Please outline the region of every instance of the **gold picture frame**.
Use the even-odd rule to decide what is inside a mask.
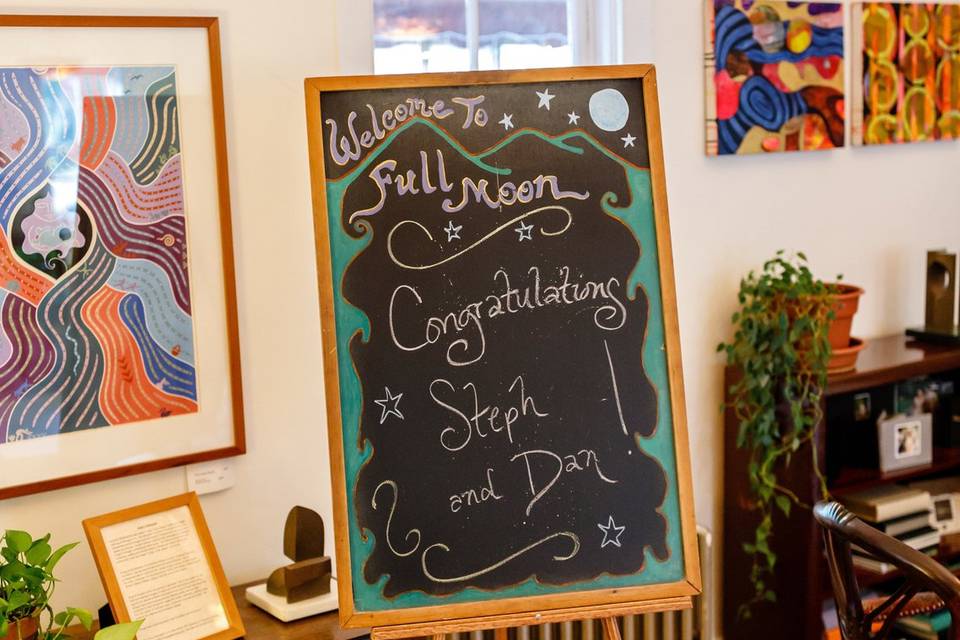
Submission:
[[[207,589],[211,582],[222,608],[221,612],[225,627],[211,634],[198,636],[187,633],[177,636],[177,640],[232,640],[244,636],[245,630],[237,606],[226,578],[195,492],[185,494],[152,502],[84,520],[83,525],[114,619],[118,622],[129,622],[134,619],[128,598],[123,589],[124,578],[119,575],[111,553],[132,547],[136,544],[130,540],[138,535],[153,535],[155,541],[158,524],[158,517],[185,509],[193,531],[187,531],[184,539],[195,539],[203,556],[208,572]],[[124,533],[122,542],[104,537],[109,529],[118,525],[127,525],[136,529],[133,533]],[[182,529],[183,518],[173,525]],[[141,542],[155,548],[154,541]],[[129,557],[131,551],[120,551],[125,557]],[[150,625],[148,616],[144,621],[144,625]],[[185,542],[185,548],[189,548],[190,542]],[[150,626],[144,626],[141,631],[147,630]]]

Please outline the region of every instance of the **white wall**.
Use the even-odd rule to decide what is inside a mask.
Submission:
[[[944,244],[960,250],[960,182],[957,178],[960,144],[945,143],[768,157],[708,159],[703,156],[703,9],[700,0],[662,0],[655,5],[652,28],[644,19],[650,12],[628,10],[634,0],[626,0],[626,53],[654,50],[630,39],[653,32],[657,59],[698,520],[718,532],[722,503],[720,402],[722,365],[713,348],[727,336],[739,277],[780,248],[806,250],[817,273],[826,278],[838,273],[868,289],[853,330],[866,338],[895,332],[922,320],[924,251]],[[237,487],[201,500],[231,582],[262,578],[282,561],[281,523],[288,508],[296,503],[317,507],[329,519],[329,497],[318,319],[303,105],[302,78],[363,66],[343,55],[331,17],[334,0],[285,0],[268,4],[252,0],[175,0],[154,5],[167,14],[219,15],[221,19],[233,209],[237,243],[240,313],[249,454],[236,461]],[[25,528],[37,533],[52,531],[59,541],[82,540],[81,518],[184,491],[183,471],[174,470],[0,502],[0,527]],[[60,566],[68,579],[58,590],[58,602],[93,607],[104,601],[88,551],[79,548]],[[137,0],[47,0],[0,9],[37,12],[151,13]],[[279,305],[271,295],[278,286],[290,294]]]
[[[329,523],[331,511],[326,449],[321,352],[302,78],[336,72],[337,50],[331,14],[332,0],[286,0],[270,3],[248,0],[176,0],[148,3],[136,0],[47,0],[0,7],[1,12],[47,12],[125,14],[216,15],[221,19],[230,173],[238,273],[238,290],[248,454],[235,460],[236,488],[200,498],[229,579],[235,583],[263,578],[274,568],[286,562],[282,554],[282,527],[287,510],[296,503],[319,509]],[[159,472],[0,502],[0,528],[24,528],[38,535],[50,531],[59,542],[83,540],[81,519],[186,491],[183,469]],[[57,589],[56,604],[96,607],[106,602],[86,544],[70,553],[59,566],[64,581]]]

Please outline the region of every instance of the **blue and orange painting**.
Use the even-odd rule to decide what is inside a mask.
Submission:
[[[173,66],[124,67],[0,67],[0,444],[198,412],[198,403],[189,277],[176,72]]]
[[[843,5],[830,3],[786,2],[757,2],[753,0],[707,0],[706,95],[706,151],[708,155],[725,155],[823,150],[844,146],[845,113],[844,74]]]

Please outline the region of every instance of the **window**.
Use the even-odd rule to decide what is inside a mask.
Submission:
[[[373,0],[374,69],[376,73],[403,73],[547,67],[619,61],[619,39],[610,27],[620,22],[613,16],[618,0]]]

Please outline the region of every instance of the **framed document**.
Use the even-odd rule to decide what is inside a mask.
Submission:
[[[6,46],[0,56],[0,469],[0,499],[241,454],[245,449],[218,18],[0,15],[0,37]]]
[[[115,619],[119,622],[144,620],[137,635],[138,640],[230,640],[244,636],[245,631],[195,493],[189,493],[85,520],[83,525]]]

